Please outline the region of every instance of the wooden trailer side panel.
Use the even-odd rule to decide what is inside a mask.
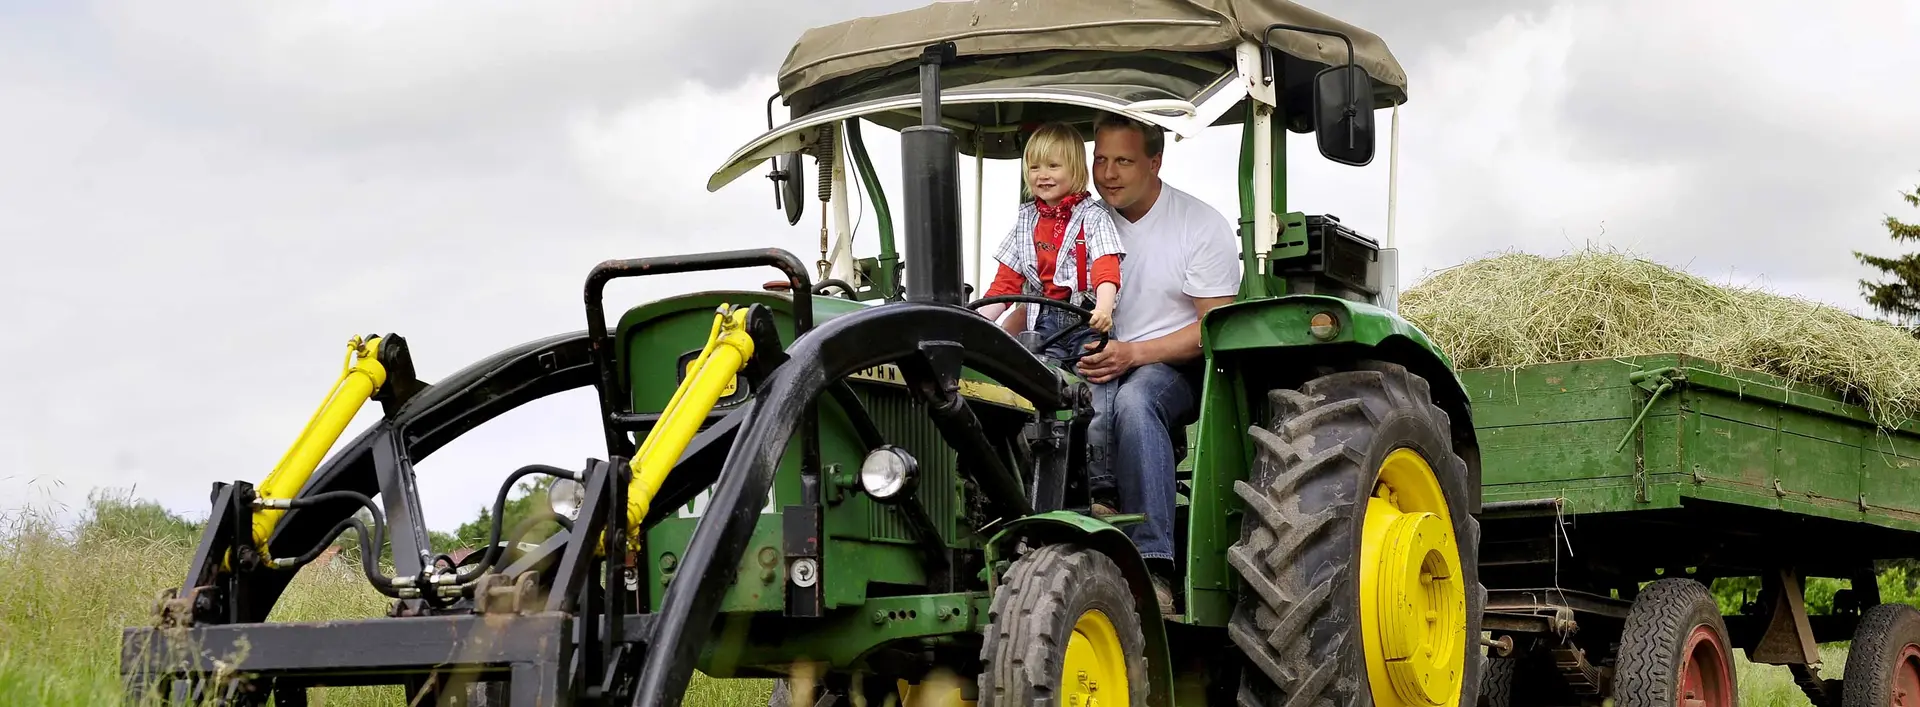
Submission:
[[[1910,427],[1892,431],[1876,425],[1860,406],[1848,405],[1829,393],[1760,373],[1725,367],[1697,359],[1684,359],[1681,414],[1686,419],[1683,437],[1686,462],[1693,479],[1680,490],[1687,496],[1905,530],[1920,530],[1920,456],[1920,439]]]
[[[1646,393],[1628,381],[1632,373],[1659,361],[1590,360],[1506,369],[1471,369],[1459,371],[1470,397],[1482,457],[1483,503],[1493,503],[1562,498],[1564,511],[1571,514],[1674,507],[1680,502],[1675,476],[1682,474],[1678,440],[1681,435],[1677,408],[1663,399],[1635,426],[1634,422],[1646,405]]]
[[[1910,424],[1894,431],[1877,425],[1864,409],[1827,391],[1765,374],[1678,355],[1648,356],[1459,371],[1471,400],[1481,447],[1485,504],[1559,498],[1565,513],[1579,514],[1674,508],[1690,497],[1920,532],[1920,427]],[[1655,396],[1662,380],[1673,385]]]

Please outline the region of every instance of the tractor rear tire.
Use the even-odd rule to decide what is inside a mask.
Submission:
[[[1703,584],[1683,577],[1655,581],[1637,594],[1621,634],[1611,692],[1617,707],[1674,707],[1685,703],[1709,707],[1737,707],[1739,700],[1732,646],[1717,603]]]
[[[1852,707],[1920,704],[1920,612],[1904,604],[1881,604],[1862,614],[1851,643],[1844,674],[1842,707]]]
[[[978,707],[1085,704],[1090,697],[1102,705],[1142,707],[1151,688],[1141,621],[1129,584],[1116,563],[1103,553],[1077,544],[1039,546],[1012,563],[992,600],[982,649]]]
[[[1340,707],[1478,703],[1481,677],[1480,616],[1486,593],[1477,576],[1479,524],[1469,513],[1468,466],[1453,448],[1451,420],[1432,400],[1429,383],[1403,367],[1382,362],[1360,362],[1355,369],[1323,375],[1298,388],[1270,391],[1271,426],[1249,429],[1256,457],[1249,478],[1234,485],[1245,506],[1241,536],[1227,555],[1245,585],[1229,625],[1229,635],[1245,659],[1238,702],[1244,707],[1294,705]]]

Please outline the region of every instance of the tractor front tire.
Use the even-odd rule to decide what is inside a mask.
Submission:
[[[1297,388],[1270,391],[1270,426],[1249,429],[1257,459],[1248,479],[1234,485],[1245,506],[1241,539],[1229,549],[1228,560],[1245,582],[1228,633],[1246,660],[1238,701],[1243,707],[1292,705],[1396,707],[1433,704],[1473,705],[1481,695],[1480,613],[1486,596],[1477,574],[1478,522],[1469,513],[1468,467],[1452,446],[1451,420],[1433,403],[1428,382],[1399,365],[1362,361],[1356,369],[1323,375]]]
[[[1151,688],[1141,621],[1127,581],[1116,563],[1105,554],[1082,545],[1064,544],[1039,546],[1012,563],[992,600],[981,656],[983,664],[979,678],[978,707],[1045,704],[1062,706],[1095,703],[1102,705],[1142,707]]]

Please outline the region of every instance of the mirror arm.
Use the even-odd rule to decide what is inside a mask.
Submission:
[[[769,157],[769,165],[770,171],[768,176],[775,191],[775,209],[785,209],[782,197],[782,189],[779,181],[784,176],[779,167],[777,156]],[[767,129],[770,133],[773,127],[772,109],[774,101],[781,95],[776,91],[766,101],[765,109]]]
[[[1341,32],[1288,24],[1277,23],[1268,26],[1262,35],[1262,45],[1264,62],[1263,71],[1263,80],[1271,85],[1274,66],[1272,55],[1271,35],[1274,31],[1282,29],[1339,38],[1344,42],[1347,50],[1347,66],[1354,66],[1355,55],[1351,39]]]
[[[1347,52],[1346,66],[1350,69],[1355,66],[1355,54],[1352,41],[1348,36],[1340,32],[1296,25],[1277,23],[1268,26],[1262,35],[1263,81],[1268,85],[1272,85],[1275,62],[1273,57],[1274,49],[1271,44],[1271,34],[1277,30],[1288,30],[1340,38],[1345,45]],[[1352,119],[1357,113],[1358,89],[1350,84],[1346,115],[1349,119],[1349,147],[1352,148],[1357,142],[1356,128]]]

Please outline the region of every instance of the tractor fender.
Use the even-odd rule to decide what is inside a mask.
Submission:
[[[1422,330],[1395,312],[1374,305],[1322,295],[1301,294],[1231,303],[1210,310],[1203,321],[1202,342],[1211,357],[1260,350],[1310,350],[1324,362],[1369,358],[1402,365],[1429,382],[1436,404],[1450,417],[1455,448],[1468,464],[1470,486],[1477,489],[1481,478],[1479,449],[1471,415],[1471,400],[1450,359]],[[1312,326],[1315,315],[1327,313],[1336,325],[1331,334],[1316,336]],[[1468,507],[1469,513],[1479,514],[1480,500],[1476,494]]]
[[[1023,541],[1029,547],[1068,543],[1080,544],[1105,554],[1118,565],[1131,590],[1141,616],[1151,679],[1157,688],[1149,693],[1148,704],[1163,707],[1171,707],[1174,682],[1165,629],[1147,567],[1136,546],[1121,529],[1103,520],[1071,511],[1057,510],[1026,516],[1010,522],[997,531],[987,543],[986,554],[989,586],[997,589],[1003,562],[1011,557]]]

